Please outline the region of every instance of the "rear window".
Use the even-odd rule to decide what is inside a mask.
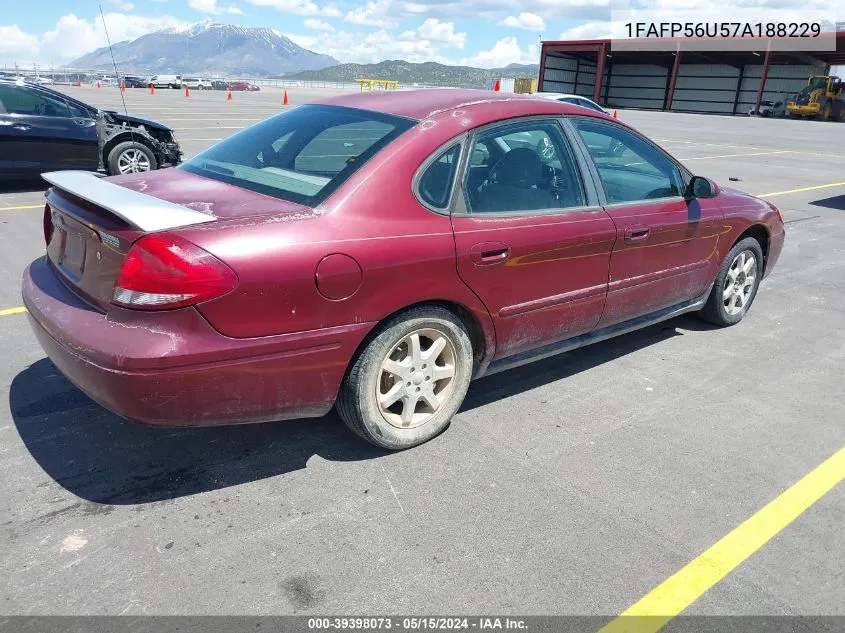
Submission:
[[[414,125],[415,121],[374,112],[334,106],[303,105],[261,122],[217,144],[180,166],[186,171],[268,195],[310,206],[319,204],[387,144]]]

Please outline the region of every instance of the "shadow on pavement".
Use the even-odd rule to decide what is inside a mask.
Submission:
[[[0,194],[19,193],[40,193],[46,191],[48,184],[40,178],[40,176],[26,178],[16,178],[12,180],[0,180]]]
[[[333,412],[322,418],[228,427],[181,429],[152,428],[126,421],[104,410],[76,388],[45,357],[15,376],[10,388],[10,409],[17,429],[30,454],[50,477],[76,496],[96,503],[124,505],[161,501],[264,479],[304,468],[314,454],[332,461],[353,461],[373,459],[388,454],[351,434]],[[472,383],[462,410],[469,410],[572,375],[683,333],[706,326],[692,317],[684,317]]]
[[[839,195],[810,202],[809,204],[813,206],[845,211],[845,195]]]

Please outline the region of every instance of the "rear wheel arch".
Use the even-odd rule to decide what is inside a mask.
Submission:
[[[473,375],[477,370],[480,362],[492,356],[493,350],[490,344],[490,338],[479,318],[470,308],[456,301],[441,299],[432,299],[408,305],[386,315],[377,322],[359,344],[351,358],[347,367],[347,373],[354,364],[356,360],[378,334],[384,325],[406,313],[410,313],[420,308],[431,307],[438,307],[447,310],[459,319],[466,331],[472,345],[474,362]],[[492,322],[489,327],[492,329]]]

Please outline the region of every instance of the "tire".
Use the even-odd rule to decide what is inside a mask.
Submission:
[[[699,313],[702,318],[712,324],[723,327],[734,325],[742,320],[755,299],[763,273],[763,253],[759,242],[751,236],[740,241],[730,250],[721,266],[706,304]],[[748,257],[753,257],[753,280],[750,285],[745,285],[749,276],[747,267],[740,275],[736,266],[741,266],[740,255],[744,255],[746,262]],[[735,280],[732,284],[733,290],[729,297],[725,297],[731,277]]]
[[[466,331],[460,320],[448,310],[434,305],[411,309],[392,318],[382,325],[354,360],[342,383],[336,405],[339,415],[350,429],[360,437],[377,446],[393,450],[402,450],[421,444],[435,437],[445,429],[463,401],[471,379],[473,366],[473,348]],[[426,357],[426,352],[431,353],[436,341],[444,341],[433,359]],[[378,398],[379,393],[394,401],[390,406],[380,406]],[[413,359],[412,342],[417,335],[417,358]],[[429,396],[435,397],[438,407],[433,406]],[[390,363],[395,372],[384,368]],[[452,375],[447,377],[451,365]]]
[[[157,167],[157,162],[154,154],[149,147],[139,142],[133,141],[127,141],[118,144],[111,149],[107,158],[108,175],[117,175],[147,171],[154,171]],[[121,171],[121,156],[129,152],[134,152],[142,154],[146,158],[146,162],[138,155],[138,168],[134,171]],[[129,159],[128,154],[124,159]]]

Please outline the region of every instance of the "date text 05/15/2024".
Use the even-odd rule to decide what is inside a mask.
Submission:
[[[451,630],[527,630],[526,621],[520,618],[502,617],[403,617],[399,618],[383,617],[316,617],[308,619],[308,629],[315,631],[342,630],[364,630],[368,631],[381,630],[413,631],[422,630],[440,631]]]

